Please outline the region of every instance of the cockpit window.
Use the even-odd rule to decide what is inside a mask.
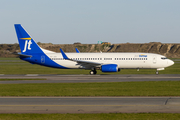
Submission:
[[[163,59],[164,60],[168,58],[165,57],[161,57],[161,59]]]

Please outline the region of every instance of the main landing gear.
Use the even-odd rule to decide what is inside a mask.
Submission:
[[[94,70],[92,70],[90,71],[90,75],[95,75],[97,72],[95,68]]]

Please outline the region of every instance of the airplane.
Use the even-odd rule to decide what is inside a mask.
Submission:
[[[164,56],[159,54],[149,53],[135,53],[131,52],[131,53],[126,52],[112,53],[80,53],[78,49],[76,47],[76,53],[65,53],[61,48],[60,51],[62,53],[58,53],[41,48],[25,30],[22,26],[21,24],[14,24],[21,52],[22,53],[17,53],[19,56],[21,60],[27,61],[33,64],[38,64],[44,66],[63,69],[81,69],[90,70],[90,75],[95,75],[97,72],[97,70],[101,70],[103,72],[118,72],[122,69],[156,69],[156,74],[159,74],[158,70],[164,70],[165,68],[170,66],[174,64],[173,60],[168,59]]]

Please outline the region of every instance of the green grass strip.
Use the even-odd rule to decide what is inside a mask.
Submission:
[[[0,60],[20,60],[20,58],[12,58],[0,57]]]
[[[20,79],[19,78],[17,79],[8,79],[4,78],[6,79],[0,79],[0,81],[13,81],[26,80],[48,80],[45,78],[39,78],[27,79],[28,78],[22,79],[24,78]]]
[[[107,114],[101,113],[103,114],[0,114],[0,120],[180,120],[180,114],[166,113],[136,113],[138,114],[132,113],[113,113]]]
[[[145,82],[147,81],[143,82],[122,82],[102,83],[48,83],[28,84],[0,84],[0,96],[180,96],[180,81],[151,81]]]

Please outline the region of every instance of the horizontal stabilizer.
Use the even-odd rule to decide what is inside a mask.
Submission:
[[[32,57],[32,55],[28,55],[20,53],[14,53],[12,54],[18,55],[24,57]]]

